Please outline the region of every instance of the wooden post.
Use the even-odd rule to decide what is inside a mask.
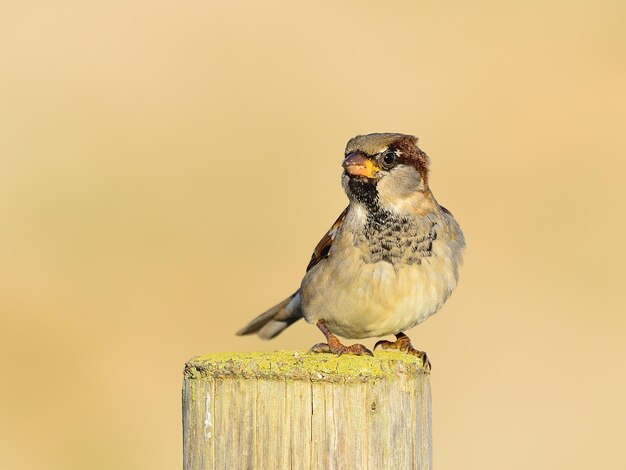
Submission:
[[[429,376],[418,358],[397,352],[377,351],[374,357],[340,356],[281,351],[272,353],[224,353],[195,357],[185,365],[183,388],[183,416],[184,470],[249,469],[432,469],[431,429],[431,400]]]

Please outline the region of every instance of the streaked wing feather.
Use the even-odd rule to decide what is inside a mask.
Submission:
[[[320,241],[315,248],[306,270],[307,272],[324,259],[328,257],[333,242],[338,230],[343,223],[349,207],[345,209]]]

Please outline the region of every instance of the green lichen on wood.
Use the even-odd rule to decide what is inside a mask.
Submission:
[[[196,399],[196,382],[194,381],[190,381],[190,397],[192,401],[195,401]]]
[[[278,351],[247,353],[240,352],[228,353],[215,353],[195,357],[186,364],[184,374],[186,378],[209,380],[227,378],[253,378],[283,380],[303,380],[319,382],[360,382],[392,378],[398,375],[413,375],[426,372],[420,359],[404,353],[387,351],[377,351],[374,357],[345,355],[339,357],[335,355],[321,353],[315,354],[296,351]]]

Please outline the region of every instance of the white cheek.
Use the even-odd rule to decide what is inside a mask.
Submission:
[[[378,187],[379,198],[381,205],[397,211],[401,211],[411,203],[413,198],[419,191],[423,190],[423,183],[418,171],[413,167],[401,165],[395,168],[379,182]]]

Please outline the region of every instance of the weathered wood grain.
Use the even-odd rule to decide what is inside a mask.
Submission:
[[[186,363],[183,384],[183,416],[184,470],[253,469],[432,469],[430,381],[418,358],[395,352],[377,352],[376,357],[335,356],[328,354],[309,354],[283,351],[272,353],[223,353],[197,357]]]

